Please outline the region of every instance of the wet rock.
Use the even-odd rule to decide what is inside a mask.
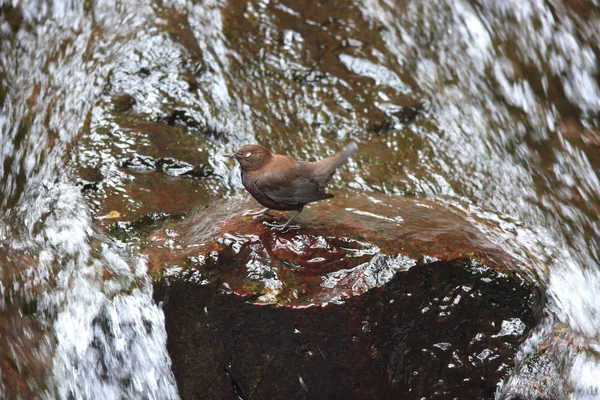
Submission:
[[[214,175],[213,171],[208,167],[201,165],[196,166],[171,158],[161,158],[157,159],[147,156],[137,154],[132,157],[125,159],[121,161],[121,167],[125,168],[129,168],[140,171],[154,171],[166,173],[167,175],[176,176],[198,178],[198,179],[210,177]]]
[[[101,189],[96,192],[90,192],[86,193],[90,200],[98,203],[91,205],[96,207],[95,218],[99,226],[107,231],[113,231],[115,222],[123,222],[134,227],[145,226],[141,221],[154,220],[152,215],[167,215],[171,218],[177,219],[188,214],[192,210],[211,202],[211,198],[206,187],[213,187],[213,193],[224,193],[218,182],[212,180],[208,183],[197,179],[186,179],[156,172],[144,172],[130,171],[134,181],[129,181],[125,188],[126,192],[122,191]],[[103,217],[117,211],[119,217],[112,219],[107,219]],[[138,240],[135,230],[126,230],[132,234],[131,239]],[[124,239],[124,235],[119,235]]]
[[[151,157],[147,156],[139,155],[136,154],[135,156],[125,159],[121,161],[121,167],[134,169],[139,170],[156,170],[156,164],[155,160]]]
[[[373,287],[385,284],[395,272],[406,270],[422,260],[450,260],[468,256],[483,259],[508,272],[509,260],[505,254],[482,236],[481,232],[458,215],[447,211],[435,203],[371,194],[367,196],[355,196],[326,201],[307,206],[297,219],[303,229],[281,234],[260,221],[243,216],[244,211],[255,205],[253,201],[232,199],[204,209],[198,215],[189,215],[184,222],[166,226],[154,235],[145,251],[150,257],[149,265],[153,273],[176,268],[182,270],[192,270],[227,283],[231,290],[241,295],[259,295],[258,302],[295,306],[317,303],[321,304],[362,293]],[[289,214],[274,212],[261,221],[285,220]]]
[[[225,398],[241,392],[240,398],[422,398],[491,398],[498,382],[510,371],[517,348],[535,323],[541,299],[535,286],[523,281],[510,265],[510,259],[461,217],[433,203],[368,194],[318,203],[307,207],[298,220],[303,229],[282,233],[272,230],[262,222],[242,215],[253,203],[237,199],[204,210],[177,223],[171,221],[149,238],[144,250],[156,281],[155,300],[163,301],[173,368],[182,398]],[[276,213],[265,220],[284,218],[284,213]]]
[[[103,106],[91,120],[91,125],[79,141],[75,153],[74,161],[80,178],[78,183],[84,192],[101,227],[108,231],[114,231],[114,222],[125,222],[138,227],[137,221],[161,212],[176,217],[209,202],[212,198],[223,194],[226,188],[210,166],[212,154],[218,153],[215,146],[200,135],[189,133],[185,127],[149,121],[143,116],[132,113],[122,114]],[[120,217],[114,218],[101,218],[116,211]],[[135,234],[132,239],[138,240]]]
[[[138,119],[133,119],[131,127],[133,132],[132,136],[140,139],[137,144],[128,148],[132,150],[137,150],[141,153],[154,157],[171,158],[176,158],[192,164],[197,164],[208,165],[208,154],[198,149],[213,150],[214,146],[209,143],[200,136],[192,134],[183,129],[165,124],[150,122]]]
[[[139,242],[147,239],[156,229],[162,222],[170,220],[179,220],[180,216],[175,216],[165,213],[156,212],[147,214],[135,220],[128,221],[121,218],[120,213],[114,217],[119,221],[115,222],[111,219],[99,217],[106,221],[104,227],[111,236],[125,243]],[[102,216],[105,217],[110,216],[110,213],[106,216]]]
[[[173,368],[183,398],[224,398],[233,391],[225,371],[226,367],[247,398],[399,398],[491,398],[494,392],[496,383],[511,367],[512,359],[523,336],[534,323],[531,304],[535,301],[532,289],[492,270],[479,271],[469,261],[439,262],[418,266],[394,277],[387,285],[337,305],[303,308],[257,307],[242,297],[225,295],[218,285],[194,280],[177,280],[157,291],[156,298],[163,300]],[[522,327],[514,330],[503,328],[511,324]]]
[[[114,112],[126,112],[130,110],[134,106],[136,102],[134,98],[130,95],[126,94],[123,94],[112,97],[113,108]]]
[[[374,21],[366,20],[362,7],[339,1],[312,3],[286,0],[285,4],[251,2],[246,5],[231,5],[223,15],[224,31],[229,46],[236,54],[235,74],[232,79],[233,87],[240,90],[238,95],[249,108],[255,122],[255,138],[261,143],[278,152],[289,154],[290,148],[307,149],[306,153],[321,152],[324,145],[329,151],[337,148],[339,139],[349,134],[360,136],[374,127],[383,127],[387,124],[388,137],[398,134],[410,118],[396,117],[396,113],[417,107],[422,101],[421,90],[412,75],[412,69],[401,70],[395,60],[387,59],[379,49],[385,48],[381,35],[373,26]],[[261,89],[248,90],[243,82],[256,82]],[[308,137],[318,137],[321,141],[318,146]],[[266,33],[261,25],[267,21],[270,30]],[[391,141],[374,136],[376,140],[389,144]],[[397,153],[387,158],[397,158]],[[365,144],[373,138],[365,138]]]
[[[168,118],[166,122],[170,125],[182,124],[188,128],[197,130],[203,128],[203,125],[192,117],[188,115],[185,110],[174,110]]]
[[[138,73],[141,77],[146,78],[150,76],[152,72],[148,69],[149,68],[143,67],[139,69]]]
[[[46,375],[46,371],[51,367],[50,358],[51,354],[47,349],[43,349],[45,353],[40,351],[33,338],[26,337],[26,335],[35,335],[35,339],[49,334],[46,330],[40,329],[39,325],[32,321],[30,317],[18,317],[5,310],[0,310],[0,343],[1,347],[0,354],[0,392],[3,398],[11,399],[28,398],[33,398],[36,388],[29,385],[29,381],[41,381]]]
[[[13,32],[17,32],[20,28],[23,22],[23,14],[22,9],[18,6],[14,6],[9,3],[4,3],[0,8],[0,14],[2,14],[2,19],[8,23],[8,25]]]
[[[368,130],[373,132],[377,134],[385,134],[391,131],[395,128],[395,123],[393,120],[389,119],[384,119],[383,121],[377,122],[372,123],[369,127]]]
[[[33,398],[45,388],[44,382],[52,368],[52,362],[54,339],[51,327],[37,315],[38,304],[38,297],[42,292],[41,284],[32,279],[20,285],[12,284],[16,277],[27,271],[31,271],[39,261],[26,252],[8,252],[5,242],[0,247],[0,257],[3,261],[0,271],[0,399],[24,399]]]
[[[190,27],[187,14],[179,12],[175,9],[164,8],[157,10],[157,15],[164,20],[164,24],[158,25],[161,27],[168,33],[171,38],[182,46],[188,52],[192,62],[197,65],[196,72],[200,73],[204,68],[202,51],[194,35],[192,28]]]

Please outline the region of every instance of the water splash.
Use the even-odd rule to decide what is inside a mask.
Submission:
[[[14,364],[15,376],[3,364],[0,387],[10,397],[27,398],[35,394],[43,398],[179,398],[167,352],[163,313],[152,300],[152,289],[143,260],[97,232],[79,188],[70,183],[64,172],[65,155],[83,123],[92,103],[98,96],[110,67],[98,60],[118,52],[117,39],[128,35],[127,29],[117,33],[110,29],[126,19],[132,32],[142,23],[150,10],[142,5],[133,9],[119,8],[99,2],[94,10],[95,18],[89,18],[82,3],[72,2],[40,3],[34,1],[5,7],[9,12],[1,16],[1,66],[3,83],[7,89],[3,97],[0,125],[2,149],[0,156],[0,186],[3,192],[0,216],[2,231],[0,246],[5,260],[0,276],[3,297],[0,312],[11,316],[2,332],[10,341],[9,357]]]

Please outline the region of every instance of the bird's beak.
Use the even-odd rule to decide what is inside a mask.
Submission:
[[[235,154],[227,154],[223,155],[224,157],[236,159],[237,158]]]

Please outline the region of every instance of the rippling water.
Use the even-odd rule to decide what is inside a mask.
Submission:
[[[203,134],[209,139],[199,151],[218,179],[197,186],[203,202],[240,188],[239,179],[217,155],[254,139],[278,151],[305,158],[331,152],[350,137],[361,143],[361,153],[351,166],[356,175],[350,186],[396,195],[429,197],[466,213],[489,237],[511,251],[521,268],[548,290],[547,316],[521,349],[520,358],[525,359],[558,321],[569,324],[576,345],[561,350],[564,386],[574,398],[592,398],[599,393],[600,280],[599,79],[600,10],[596,1],[380,1],[348,2],[251,1],[247,3],[210,0],[199,2],[66,2],[5,2],[0,12],[0,253],[5,261],[0,270],[0,340],[10,346],[11,366],[0,360],[0,393],[28,395],[15,381],[23,381],[45,398],[137,398],[141,393],[154,398],[178,397],[167,353],[162,311],[153,303],[144,261],[132,248],[101,234],[94,218],[106,200],[121,192],[132,214],[143,207],[127,186],[141,178],[118,167],[121,158],[135,155],[137,143],[130,138],[131,122],[113,110],[111,100],[125,92],[134,99],[134,116],[150,122],[171,121],[198,136]],[[101,177],[101,188],[93,195],[83,194],[78,185],[89,170]],[[499,385],[498,396],[506,395],[519,380],[517,372]]]
[[[41,398],[136,398],[142,393],[151,398],[178,398],[177,391],[167,355],[164,317],[152,300],[152,290],[143,260],[105,238],[97,232],[79,188],[75,186],[66,157],[92,106],[97,100],[124,38],[133,36],[144,19],[144,7],[127,10],[125,6],[115,10],[111,4],[100,4],[91,12],[81,4],[28,2],[14,8],[4,5],[2,29],[2,113],[0,117],[2,212],[2,252],[5,258],[0,274],[3,301],[0,305],[8,313],[7,322],[0,330],[16,353],[13,362],[22,363],[14,369]],[[9,364],[2,364],[4,381],[0,383],[0,392],[9,397],[31,395],[13,375]],[[19,312],[20,304],[26,304],[30,314]],[[20,332],[24,324],[30,331]]]

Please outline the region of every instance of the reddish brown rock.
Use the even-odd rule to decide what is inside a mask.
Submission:
[[[52,366],[52,335],[49,329],[39,322],[34,314],[34,303],[29,302],[21,304],[20,300],[14,297],[11,303],[4,305],[0,311],[0,397],[8,399],[16,399],[33,398],[36,392],[41,390],[41,384],[47,376]]]
[[[170,222],[149,238],[144,250],[156,279],[155,296],[165,311],[169,351],[182,399],[347,398],[368,399],[421,398],[493,398],[497,383],[511,370],[517,349],[537,320],[537,311],[542,301],[535,286],[521,280],[510,265],[509,257],[485,239],[479,231],[460,216],[430,202],[362,193],[350,198],[339,198],[309,206],[298,220],[303,229],[283,233],[271,229],[261,221],[242,216],[255,203],[235,198],[205,209],[179,223]],[[266,219],[285,219],[287,215],[278,213]]]
[[[467,256],[482,259],[505,270],[508,258],[474,227],[461,217],[431,202],[363,193],[357,196],[336,199],[307,206],[298,219],[301,229],[282,233],[272,229],[264,223],[276,219],[285,220],[287,215],[280,212],[258,219],[242,216],[255,202],[239,199],[230,199],[190,216],[182,223],[168,225],[150,238],[150,244],[142,251],[149,256],[151,273],[177,274],[184,271],[200,280],[219,281],[231,291],[240,295],[254,295],[256,304],[276,304],[291,306],[303,306],[337,301],[366,292],[371,288],[384,285],[395,273],[409,269],[419,261],[452,260]]]

